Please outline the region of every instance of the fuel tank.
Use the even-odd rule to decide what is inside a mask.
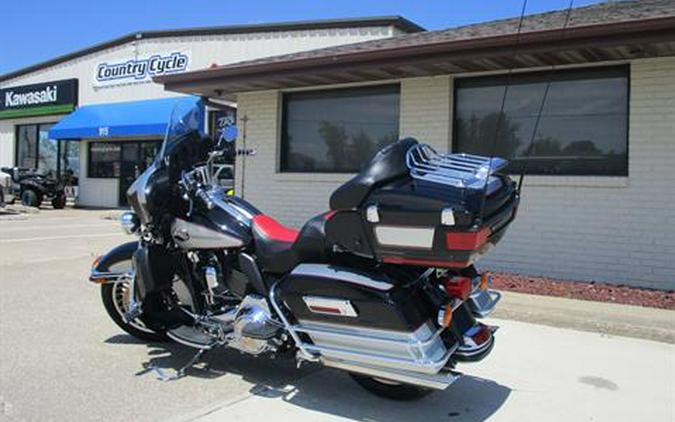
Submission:
[[[171,225],[171,235],[178,246],[186,250],[197,249],[217,249],[240,248],[252,242],[251,225],[252,218],[261,212],[247,202],[239,198],[233,197],[223,198],[224,192],[213,192],[211,196],[214,201],[213,209],[196,211],[188,219],[176,218]]]

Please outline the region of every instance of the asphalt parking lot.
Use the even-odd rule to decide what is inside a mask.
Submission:
[[[22,421],[68,421],[91,420],[122,421],[187,420],[319,420],[404,421],[416,419],[458,421],[563,421],[675,421],[675,348],[672,344],[502,320],[490,321],[501,327],[494,353],[484,362],[459,368],[468,374],[447,390],[410,404],[382,400],[363,391],[344,374],[307,365],[297,370],[293,362],[249,357],[226,351],[209,352],[203,362],[178,381],[162,382],[147,368],[150,363],[169,370],[178,368],[192,356],[192,351],[173,344],[143,344],[122,333],[108,318],[100,302],[98,288],[86,281],[91,261],[97,255],[130,238],[121,232],[116,221],[102,218],[111,212],[69,209],[61,211],[46,209],[37,214],[0,217],[0,419]]]

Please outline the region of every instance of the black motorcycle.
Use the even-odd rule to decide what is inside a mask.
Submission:
[[[250,355],[282,355],[347,371],[360,384],[373,393],[395,399],[415,399],[435,389],[445,389],[458,378],[457,364],[482,360],[493,349],[496,327],[478,322],[493,310],[501,295],[490,289],[490,278],[476,270],[472,263],[499,241],[515,215],[520,196],[516,184],[499,171],[507,163],[501,159],[462,154],[441,154],[409,137],[381,149],[359,174],[336,190],[330,198],[330,210],[310,219],[299,231],[285,227],[238,196],[231,196],[215,181],[213,164],[225,149],[223,143],[214,145],[198,131],[197,110],[176,109],[164,143],[155,161],[132,185],[127,194],[133,212],[124,213],[120,222],[126,231],[138,235],[138,240],[120,245],[95,261],[89,281],[100,284],[104,306],[111,317],[125,332],[148,341],[171,340],[197,349],[195,360],[205,351],[227,346]]]

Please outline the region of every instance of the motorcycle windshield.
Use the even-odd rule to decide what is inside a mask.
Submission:
[[[172,112],[160,153],[157,158],[162,159],[169,156],[178,144],[184,140],[197,137],[201,139],[204,138],[204,130],[203,126],[204,118],[204,108],[201,101],[196,102],[192,101],[178,101]]]

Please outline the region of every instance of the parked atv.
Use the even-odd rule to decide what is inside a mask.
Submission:
[[[3,167],[1,170],[12,177],[14,195],[21,199],[22,206],[39,207],[45,199],[50,200],[52,205],[56,209],[61,209],[65,207],[66,203],[66,196],[63,184],[49,174],[34,169],[15,167]]]

